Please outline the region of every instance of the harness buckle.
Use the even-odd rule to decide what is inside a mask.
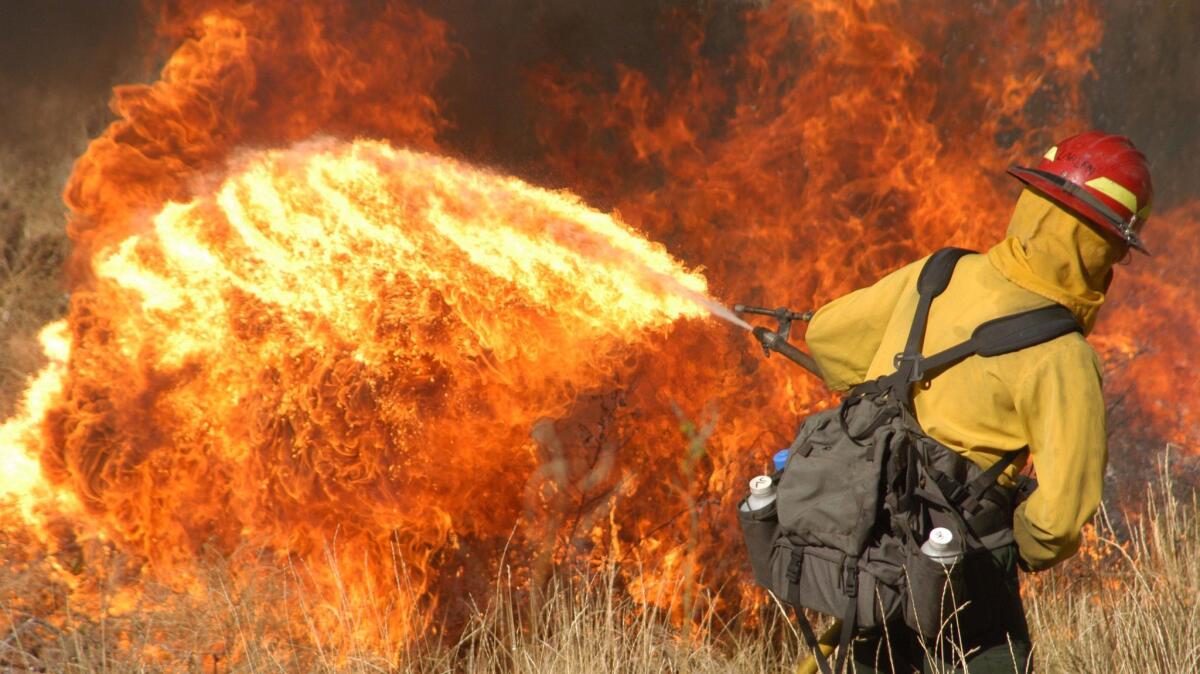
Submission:
[[[843,579],[846,595],[849,597],[857,597],[858,591],[858,582],[857,557],[847,557],[843,564]]]
[[[962,503],[970,496],[970,492],[966,486],[938,470],[930,466],[926,470],[948,503],[952,506],[957,507],[961,507]]]
[[[923,367],[925,359],[923,355],[919,354],[899,353],[894,356],[893,365],[897,371],[901,370],[905,363],[912,363],[911,367],[906,378],[909,383],[915,383],[923,380],[925,373]]]
[[[788,567],[786,572],[786,576],[790,584],[795,585],[799,583],[802,570],[802,548],[794,548],[791,553]]]

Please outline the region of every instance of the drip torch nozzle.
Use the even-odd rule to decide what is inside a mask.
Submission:
[[[765,351],[771,350],[780,340],[780,336],[775,332],[763,327],[759,326],[752,329],[752,332],[762,345]]]
[[[759,326],[754,328],[752,332],[759,341],[767,355],[772,351],[779,353],[811,372],[820,376],[818,367],[812,357],[789,343],[779,334],[764,327]]]
[[[761,344],[765,355],[769,356],[771,351],[778,352],[811,372],[820,376],[819,371],[812,357],[788,343],[792,321],[798,320],[807,321],[813,317],[814,311],[797,312],[782,306],[776,309],[738,304],[734,304],[734,312],[741,314],[754,314],[768,316],[776,319],[779,327],[777,332],[763,327],[755,327],[752,331]]]

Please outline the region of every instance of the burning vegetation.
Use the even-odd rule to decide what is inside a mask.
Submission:
[[[944,244],[981,248],[1000,236],[1015,191],[1002,170],[1086,125],[1091,115],[1083,92],[1103,35],[1103,9],[1082,0],[1042,8],[996,0],[948,8],[814,0],[738,6],[668,4],[656,10],[654,57],[603,68],[533,51],[490,63],[458,42],[455,10],[401,3],[173,1],[154,6],[165,62],[158,80],[114,90],[115,120],[80,157],[66,186],[69,310],[41,332],[46,363],[0,430],[0,491],[14,504],[0,526],[34,558],[48,559],[62,594],[21,597],[19,611],[54,623],[71,611],[97,615],[151,609],[150,585],[203,597],[212,558],[229,561],[228,588],[250,588],[263,569],[288,569],[301,591],[286,598],[333,646],[370,643],[396,660],[421,634],[462,628],[471,597],[484,598],[505,564],[518,591],[536,599],[556,573],[607,571],[624,594],[682,624],[718,613],[754,623],[763,598],[747,580],[733,514],[743,483],[789,440],[799,415],[832,403],[828,392],[799,369],[762,358],[744,333],[709,316],[708,299],[814,307]],[[1107,362],[1118,449],[1178,444],[1189,457],[1200,444],[1193,406],[1200,303],[1194,230],[1200,202],[1184,201],[1158,209],[1147,233],[1156,261],[1120,268],[1093,342]],[[481,114],[460,104],[473,72],[504,71],[503,109]]]

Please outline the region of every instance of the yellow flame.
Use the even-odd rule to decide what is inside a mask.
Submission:
[[[94,519],[113,539],[170,563],[191,554],[190,543],[225,525],[221,533],[300,556],[319,554],[331,533],[361,552],[396,545],[415,590],[397,591],[394,627],[406,632],[432,571],[428,561],[458,533],[519,514],[521,495],[494,489],[497,474],[507,479],[533,466],[524,439],[535,420],[561,413],[583,389],[599,386],[627,363],[627,351],[665,333],[677,319],[708,316],[706,280],[614,216],[592,209],[570,193],[547,190],[457,161],[370,141],[324,141],[244,155],[210,194],[162,208],[142,231],[105,250],[94,261],[95,285],[75,301],[103,320],[74,326],[75,351],[67,369],[67,327],[60,322],[44,333],[51,362],[30,388],[21,415],[3,427],[4,493],[17,494],[28,513],[43,478],[34,449],[63,453],[64,469],[49,476],[76,489]],[[79,417],[68,452],[40,438],[40,423],[58,397],[66,411],[102,407],[110,414]],[[353,584],[348,601],[370,606],[369,583]],[[369,579],[387,562],[363,562],[350,574]],[[448,504],[441,499],[451,489],[470,496]],[[449,476],[443,465],[475,466]]]
[[[459,276],[486,272],[492,283],[511,285],[523,301],[552,313],[567,300],[577,309],[569,316],[583,333],[634,331],[707,314],[699,302],[707,290],[703,276],[685,271],[659,244],[652,243],[612,216],[590,208],[568,193],[551,191],[431,155],[392,148],[380,142],[358,141],[347,147],[327,143],[311,146],[312,152],[268,152],[257,157],[223,184],[212,201],[168,205],[154,219],[151,233],[126,240],[96,264],[96,274],[136,293],[142,313],[188,317],[176,324],[161,346],[164,363],[175,364],[220,347],[226,331],[230,286],[274,309],[312,347],[327,343],[327,330],[339,341],[369,344],[370,310],[378,284],[398,276],[450,288],[470,286]],[[516,349],[521,342],[509,340],[493,347]],[[127,344],[127,357],[141,345]],[[213,231],[214,212],[222,226]]]
[[[40,424],[46,412],[61,393],[70,347],[70,339],[66,321],[60,320],[47,325],[39,332],[39,339],[48,362],[30,381],[19,405],[17,413],[0,427],[0,499],[15,501],[19,510],[28,522],[33,520],[34,506],[53,494],[45,481],[36,455],[40,447]]]

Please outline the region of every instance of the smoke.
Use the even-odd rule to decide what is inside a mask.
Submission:
[[[29,3],[5,2],[4,20],[0,22],[0,83],[6,99],[0,106],[0,200],[23,212],[25,235],[30,237],[63,230],[61,190],[74,160],[111,119],[106,104],[114,85],[144,78],[150,73],[140,62],[145,53],[141,11],[137,0],[114,0],[102,3],[54,1]]]
[[[749,5],[737,2],[688,2],[620,0],[498,0],[484,3],[467,0],[427,1],[420,3],[426,11],[452,25],[451,38],[462,46],[462,56],[441,83],[440,92],[446,116],[455,124],[442,135],[443,141],[474,158],[550,185],[561,179],[538,162],[542,150],[537,143],[534,126],[536,110],[529,105],[528,73],[549,64],[568,70],[599,73],[611,86],[616,84],[618,68],[632,68],[648,76],[657,86],[665,86],[676,48],[685,36],[678,20],[680,12],[703,15],[708,53],[728,56],[739,39],[742,27],[738,14]]]
[[[421,8],[451,25],[451,39],[461,47],[460,56],[439,87],[439,103],[454,125],[440,135],[441,142],[468,157],[553,184],[554,178],[541,168],[523,79],[530,69],[550,62],[569,70],[588,70],[613,79],[619,66],[634,68],[662,86],[681,33],[672,11],[703,15],[705,56],[720,58],[741,44],[741,13],[756,3],[703,1],[585,0],[423,0]],[[147,59],[151,17],[137,0],[55,0],[35,3],[6,3],[4,21],[0,23],[0,79],[8,98],[0,110],[0,194],[35,213],[31,229],[60,229],[62,207],[57,197],[74,158],[111,118],[106,105],[115,84],[147,80],[154,71]],[[1200,5],[1137,0],[1130,2],[1100,2],[1108,26],[1101,46],[1092,56],[1096,76],[1084,86],[1094,124],[1132,137],[1153,161],[1160,206],[1171,207],[1192,196],[1200,138],[1193,119],[1200,106],[1200,60],[1194,57],[1194,45],[1200,42]],[[964,52],[968,60],[982,56],[982,45],[969,43],[951,46]]]
[[[102,2],[49,0],[44,2],[6,2],[0,22],[0,131],[0,362],[7,364],[0,372],[0,413],[7,417],[26,376],[44,363],[36,336],[39,329],[66,310],[59,273],[67,250],[62,190],[75,160],[112,119],[106,105],[114,85],[146,78],[150,71],[144,62],[142,11],[137,0],[113,0]]]
[[[701,17],[704,55],[719,62],[743,43],[743,12],[759,3],[742,2],[554,0],[500,0],[484,3],[462,0],[423,1],[425,11],[450,23],[452,39],[462,47],[463,55],[442,82],[440,103],[454,126],[441,135],[443,142],[471,157],[551,184],[557,178],[537,165],[538,152],[523,77],[532,69],[549,62],[566,70],[598,73],[615,86],[618,69],[625,66],[646,75],[656,87],[666,86],[667,72],[677,54],[674,48],[685,35],[677,19],[680,13]],[[1095,75],[1083,85],[1087,106],[1095,127],[1130,136],[1153,161],[1159,208],[1170,208],[1194,196],[1200,135],[1193,120],[1200,105],[1200,59],[1195,58],[1195,45],[1200,43],[1200,4],[1107,0],[1098,3],[1106,28],[1101,46],[1092,55]],[[986,46],[968,34],[946,44],[967,71],[986,55]],[[1053,96],[1034,96],[1029,106],[1045,105]],[[1012,43],[1012,52],[1028,50],[1028,45]]]
[[[1149,0],[1112,1],[1105,4],[1107,30],[1103,42],[1092,58],[1095,68],[1095,77],[1087,89],[1094,122],[1098,127],[1130,136],[1151,161],[1156,192],[1156,212],[1163,212],[1197,196],[1197,176],[1200,172],[1200,132],[1196,124],[1196,114],[1200,107],[1200,62],[1195,47],[1200,43],[1200,2],[1161,2]]]

